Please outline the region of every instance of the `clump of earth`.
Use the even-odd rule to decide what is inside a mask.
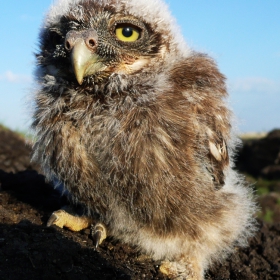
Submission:
[[[61,229],[55,226],[47,227],[46,223],[52,212],[62,207],[66,202],[66,198],[61,196],[46,180],[38,166],[30,163],[30,155],[31,149],[24,139],[14,132],[0,127],[0,279],[10,280],[27,279],[77,279],[81,280],[92,279],[98,280],[131,279],[168,279],[159,272],[160,262],[156,262],[141,254],[134,248],[109,238],[95,251],[89,230],[84,230],[80,232],[72,232],[66,229]],[[280,279],[280,220],[274,219],[269,223],[259,220],[259,229],[255,236],[248,241],[248,248],[236,248],[234,253],[222,263],[216,263],[210,268],[205,277],[207,279],[219,280],[234,279],[246,280],[263,279]],[[264,169],[268,166],[277,165],[274,149],[270,158],[275,162],[266,161],[266,166],[255,162],[254,173],[257,169],[261,172],[256,176],[266,176]],[[244,169],[249,161],[242,153],[249,153],[241,149],[238,164],[239,168],[247,173],[252,172]],[[269,195],[273,197],[279,193],[277,187],[277,178],[273,177],[274,189],[269,191]],[[266,199],[265,203],[278,205],[278,199]],[[259,142],[258,149],[273,149]],[[257,149],[257,142],[251,143],[251,147]],[[264,156],[271,153],[262,151]]]

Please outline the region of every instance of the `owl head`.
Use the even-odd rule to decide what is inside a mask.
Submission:
[[[112,76],[125,77],[126,84],[140,73],[142,77],[146,76],[150,78],[155,73],[164,72],[168,66],[181,56],[187,56],[191,52],[182,39],[179,29],[176,25],[165,4],[160,0],[151,1],[147,0],[59,0],[52,6],[44,21],[40,35],[40,50],[37,55],[38,67],[37,76],[39,80],[48,79],[47,84],[55,85],[64,83],[74,87],[82,86],[83,90],[90,89],[94,85],[106,84]]]

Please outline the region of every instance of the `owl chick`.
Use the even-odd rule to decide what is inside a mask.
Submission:
[[[36,135],[33,158],[41,164],[49,180],[60,182],[73,200],[87,209],[85,216],[78,218],[62,210],[55,212],[47,223],[68,227],[73,230],[79,230],[92,224],[98,245],[108,235],[137,247],[142,252],[149,255],[155,260],[162,260],[161,271],[171,279],[203,279],[205,271],[213,261],[221,261],[237,245],[243,246],[254,231],[254,218],[255,205],[250,189],[244,186],[242,179],[233,169],[233,157],[236,140],[231,128],[232,116],[224,101],[227,95],[224,76],[220,73],[214,61],[206,55],[195,52],[187,46],[165,4],[160,0],[59,0],[51,8],[40,31],[40,49],[37,55],[36,78],[39,86],[34,98],[33,128]]]

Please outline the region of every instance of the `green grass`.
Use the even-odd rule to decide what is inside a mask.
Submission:
[[[256,190],[256,194],[259,196],[264,195],[269,193],[269,189],[264,187],[257,187]]]
[[[0,123],[0,130],[6,130],[6,131],[10,130],[8,127]]]
[[[257,178],[252,176],[248,174],[244,174],[246,178],[246,181],[254,187],[256,195],[261,199],[261,197],[266,195],[270,193],[270,186],[280,181],[273,180],[269,180],[261,178]],[[262,220],[268,223],[273,223],[275,218],[274,210],[265,208],[261,210],[257,213],[257,217]],[[279,207],[280,203],[280,198],[278,198],[277,201],[277,206],[275,207]]]
[[[261,132],[257,133],[246,133],[242,134],[239,136],[241,140],[242,139],[244,141],[248,141],[261,139],[267,136],[267,133],[265,132]]]
[[[7,127],[5,124],[1,123],[0,124],[0,130],[5,131],[11,131],[15,133],[19,136],[27,140],[28,140],[32,141],[33,139],[33,138],[32,134],[25,130],[17,129],[13,130]]]
[[[264,194],[268,194],[270,191],[270,186],[280,181],[274,180],[269,180],[261,178],[256,178],[248,174],[244,174],[247,182],[253,185],[256,190],[256,194],[260,196]]]
[[[15,132],[15,133],[28,140],[32,140],[33,138],[32,134],[27,131],[18,129],[17,129],[13,131]]]
[[[263,217],[263,219],[264,221],[269,223],[273,222],[273,218],[274,212],[272,210],[268,209],[267,209]]]

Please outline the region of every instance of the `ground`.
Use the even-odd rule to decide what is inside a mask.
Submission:
[[[73,232],[55,227],[46,227],[46,222],[52,211],[59,209],[66,202],[64,198],[47,183],[38,166],[31,164],[29,159],[30,151],[29,145],[25,143],[23,138],[8,130],[0,128],[0,275],[0,279],[70,279],[77,279],[81,280],[92,279],[98,280],[129,279],[166,279],[159,271],[160,262],[156,262],[138,253],[136,249],[120,243],[111,239],[107,240],[95,251],[89,230],[78,232]],[[280,279],[280,224],[273,212],[269,223],[259,220],[259,230],[254,238],[249,240],[249,247],[242,249],[238,248],[223,264],[216,264],[206,273],[206,279],[224,280],[229,279],[251,280],[258,279]],[[265,197],[276,196],[276,199],[266,199],[266,206],[270,209],[277,209],[278,201],[277,192],[264,193]],[[273,184],[279,182],[274,180]]]

